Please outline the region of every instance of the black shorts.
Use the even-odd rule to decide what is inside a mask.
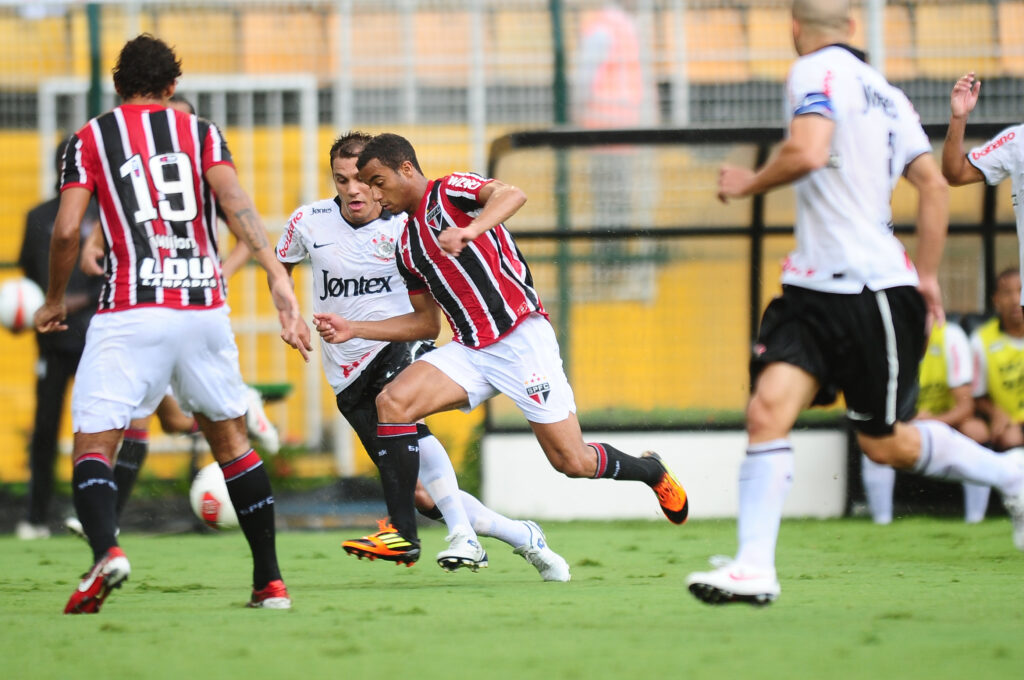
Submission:
[[[374,357],[359,376],[347,387],[336,395],[336,403],[339,410],[352,427],[366,450],[372,452],[375,447],[378,422],[375,401],[385,385],[390,382],[417,357],[434,348],[433,342],[392,342]]]
[[[801,368],[816,377],[821,387],[814,400],[813,405],[832,404],[841,390],[846,398],[848,420],[857,431],[874,436],[890,435],[896,422],[907,422],[914,417],[918,390],[918,369],[926,344],[926,308],[922,297],[915,287],[903,286],[875,292],[866,288],[859,294],[824,293],[794,286],[784,286],[782,295],[771,302],[764,314],[750,365],[752,385],[765,365],[782,361]]]

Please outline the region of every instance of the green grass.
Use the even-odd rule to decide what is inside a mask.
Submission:
[[[696,521],[680,528],[662,522],[544,523],[552,545],[570,561],[574,579],[568,584],[542,583],[535,571],[502,544],[485,538],[492,565],[479,573],[443,573],[428,557],[411,569],[347,557],[338,546],[342,533],[280,533],[279,556],[296,607],[290,611],[246,610],[249,557],[241,535],[122,536],[122,544],[133,563],[133,578],[112,594],[100,615],[71,617],[59,614],[89,559],[84,544],[68,536],[30,543],[0,537],[0,651],[4,678],[445,678],[558,678],[586,680],[609,678],[787,678],[966,678],[1017,677],[1024,662],[1024,556],[1013,549],[1005,517],[969,527],[954,519],[909,518],[881,528],[862,520],[788,521],[783,524],[778,564],[783,592],[772,607],[709,607],[693,599],[683,586],[686,573],[706,567],[706,556],[735,549],[734,522]],[[423,530],[425,554],[430,556],[444,545],[442,529]]]

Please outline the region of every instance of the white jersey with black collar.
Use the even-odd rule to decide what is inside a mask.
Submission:
[[[861,58],[860,54],[844,45],[831,45],[799,58],[791,68],[787,82],[787,125],[797,115],[821,115],[835,122],[828,165],[806,175],[794,184],[797,205],[795,230],[797,245],[784,264],[782,282],[825,292],[858,293],[866,286],[874,290],[919,283],[916,271],[900,242],[892,235],[891,193],[908,164],[922,154],[931,152],[931,145],[908,98]]]
[[[396,267],[396,246],[407,220],[405,213],[393,215],[385,211],[376,219],[363,225],[353,225],[343,218],[338,198],[321,200],[297,209],[288,221],[276,248],[277,259],[285,263],[297,263],[309,256],[314,290],[313,309],[317,312],[338,314],[350,320],[383,320],[413,311],[406,286]],[[336,394],[348,386],[388,342],[356,338],[340,344],[321,343],[326,378]]]

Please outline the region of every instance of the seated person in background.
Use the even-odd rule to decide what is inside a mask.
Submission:
[[[978,411],[988,422],[992,450],[1003,451],[1024,445],[1022,426],[1024,422],[1024,314],[1021,307],[1021,279],[1017,267],[1012,267],[1002,271],[997,277],[992,302],[997,316],[977,329],[971,336],[971,345],[974,355],[975,369],[974,393]]]
[[[975,407],[972,391],[973,368],[969,343],[966,334],[958,324],[949,321],[933,326],[919,369],[919,389],[916,418],[920,420],[938,420],[958,430],[975,441],[985,444],[989,439],[987,423],[975,416]],[[862,454],[861,467],[862,479],[873,521],[883,526],[891,523],[893,514],[893,494],[896,472],[891,466],[875,463]],[[964,482],[964,516],[967,523],[978,523],[985,517],[991,487]]]

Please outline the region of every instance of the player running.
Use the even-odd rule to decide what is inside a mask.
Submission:
[[[75,508],[92,549],[94,564],[69,599],[64,613],[96,613],[110,593],[130,576],[131,567],[115,536],[117,491],[110,461],[134,413],[153,410],[171,384],[184,407],[194,413],[224,475],[253,559],[251,607],[288,608],[292,604],[277,564],[272,489],[261,459],[249,445],[244,421],[245,391],[227,311],[217,249],[216,202],[222,203],[231,231],[244,240],[266,273],[285,341],[307,356],[308,346],[301,343],[299,307],[286,272],[272,254],[261,219],[238,181],[225,140],[214,124],[166,107],[182,70],[173,49],[146,33],[124,44],[112,74],[122,104],[90,121],[73,137],[64,160],[61,201],[51,245],[49,286],[45,303],[34,319],[40,333],[66,330],[64,292],[70,272],[78,256],[80,221],[93,194],[98,198],[110,262],[98,312],[90,325],[72,396],[74,439],[72,489]]]
[[[512,216],[527,199],[518,188],[470,173],[456,173],[431,182],[423,175],[410,142],[395,134],[381,134],[369,141],[358,159],[359,179],[368,184],[385,211],[409,213],[409,222],[399,239],[397,265],[414,300],[431,296],[445,314],[454,332],[454,341],[420,357],[383,389],[377,399],[378,435],[386,455],[401,455],[418,450],[416,421],[434,413],[459,408],[467,411],[499,392],[507,394],[522,409],[551,465],[568,476],[642,481],[654,489],[667,519],[680,525],[688,518],[686,493],[654,452],[634,458],[605,443],[584,443],[578,421],[572,390],[564,373],[556,339],[536,290],[527,264],[502,222]],[[361,323],[355,327],[315,314],[321,336],[329,342],[343,342],[355,336],[372,337],[384,324],[411,328],[419,317],[414,312],[385,322]],[[400,492],[411,499],[414,487],[407,483]]]
[[[376,399],[382,388],[410,363],[421,339],[434,339],[440,328],[439,312],[428,295],[410,295],[396,266],[396,245],[406,224],[407,215],[387,213],[371,196],[370,188],[359,180],[355,161],[371,136],[355,132],[338,138],[331,147],[329,159],[338,196],[301,207],[293,213],[277,245],[277,256],[290,274],[295,265],[309,257],[314,281],[314,311],[357,330],[363,321],[373,321],[372,339],[351,338],[338,344],[322,343],[324,373],[336,395],[338,408],[353,428],[379,470],[392,525],[384,526],[376,534],[342,543],[349,554],[411,565],[420,557],[413,500],[402,491],[419,476],[422,486],[417,486],[416,505],[428,518],[444,519],[449,531],[450,546],[437,555],[438,564],[449,571],[464,567],[474,570],[487,566],[487,556],[478,539],[477,532],[507,542],[549,581],[569,581],[569,565],[548,547],[543,533],[534,522],[513,521],[489,509],[473,496],[459,490],[455,472],[445,449],[424,424],[417,424],[419,455],[391,455],[378,444]]]

